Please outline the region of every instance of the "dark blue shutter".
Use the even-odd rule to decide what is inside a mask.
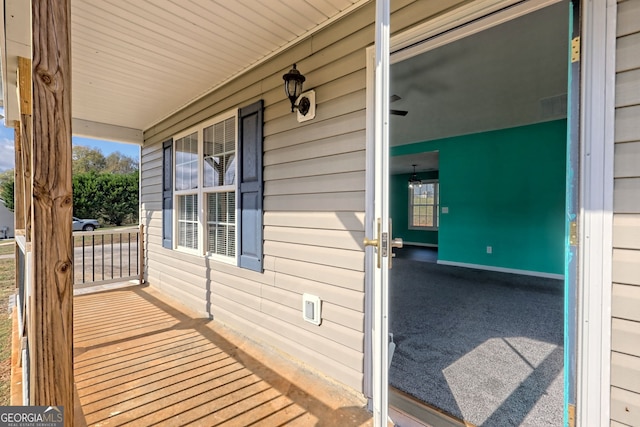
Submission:
[[[262,160],[263,140],[263,101],[261,100],[240,110],[238,125],[238,191],[239,195],[238,199],[240,215],[239,230],[239,266],[245,268],[261,272],[263,271],[263,168]]]
[[[162,222],[163,247],[171,249],[173,248],[172,241],[172,228],[173,222],[172,218],[173,210],[173,161],[172,157],[173,149],[173,139],[163,142],[163,174],[162,183],[163,187],[162,206]]]

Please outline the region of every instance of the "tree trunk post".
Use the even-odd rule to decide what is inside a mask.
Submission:
[[[33,285],[31,318],[29,335],[31,404],[64,406],[65,426],[73,426],[74,416],[73,337],[73,295],[72,198],[71,91],[70,0],[32,0],[31,16],[32,32],[33,147],[31,159],[33,202],[31,207],[32,217]]]

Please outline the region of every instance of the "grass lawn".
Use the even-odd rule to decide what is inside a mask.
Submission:
[[[11,342],[12,322],[9,313],[8,304],[9,296],[15,292],[14,277],[15,266],[13,257],[8,259],[0,259],[0,406],[8,406],[10,403],[10,388],[11,366]],[[13,245],[9,245],[9,247],[13,250]]]
[[[9,254],[13,255],[14,253],[15,247],[14,240],[12,239],[7,239],[9,240],[4,240],[0,241],[0,255],[9,255]]]

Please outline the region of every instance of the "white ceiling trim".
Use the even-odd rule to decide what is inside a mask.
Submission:
[[[84,137],[96,139],[105,140],[116,142],[131,143],[139,145],[142,145],[143,141],[143,130],[130,128],[74,118],[72,120],[72,128],[74,136]]]

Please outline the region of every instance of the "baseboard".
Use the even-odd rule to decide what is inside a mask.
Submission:
[[[438,246],[438,244],[434,244],[417,242],[403,241],[403,244],[406,245],[414,246],[427,247],[432,247],[437,248]]]
[[[467,263],[455,262],[454,261],[438,260],[437,262],[438,264],[461,267],[492,271],[515,274],[546,278],[563,280],[565,275],[523,270],[506,268],[491,266]]]
[[[429,405],[402,391],[390,386],[388,398],[390,409],[390,413],[397,413],[405,415],[408,419],[405,425],[419,427],[475,427],[473,424],[463,421],[452,416],[433,406]],[[400,420],[395,420],[401,426]]]

